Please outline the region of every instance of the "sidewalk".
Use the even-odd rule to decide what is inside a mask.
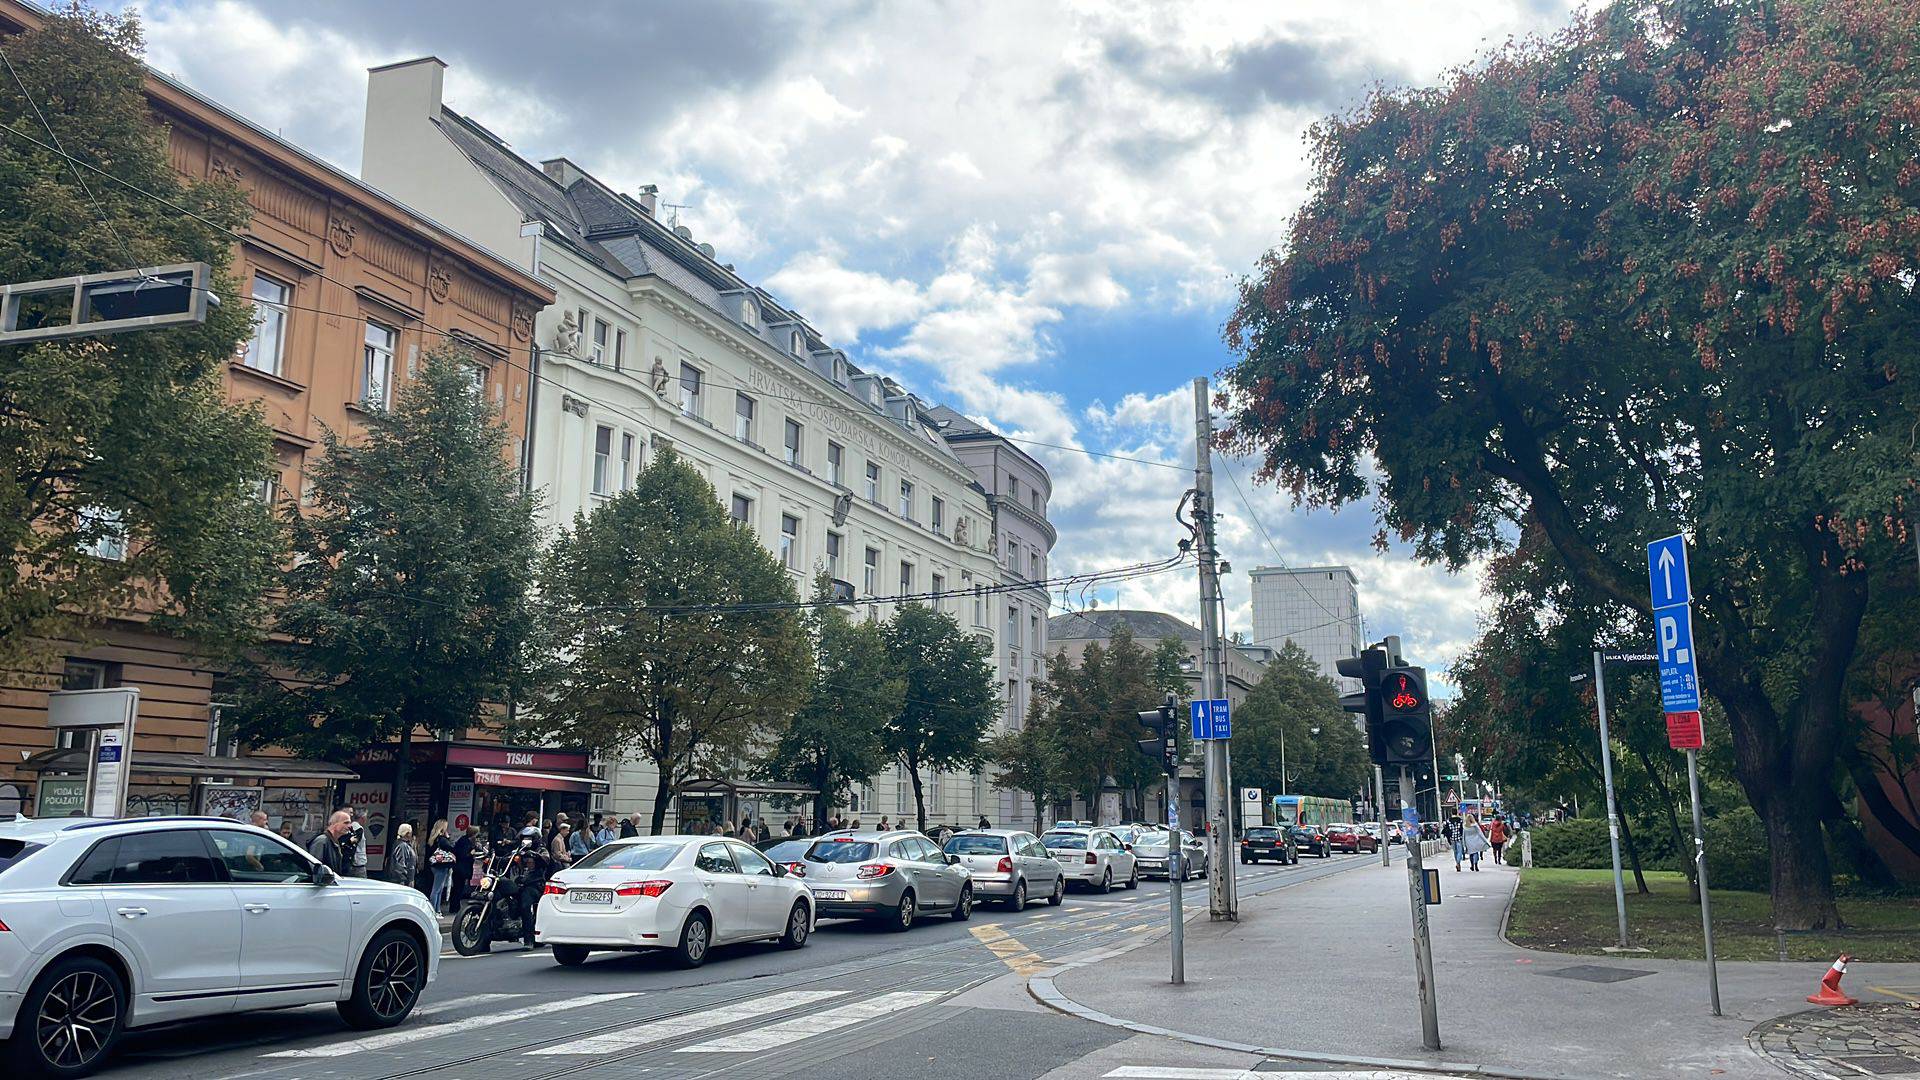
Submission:
[[[1160,934],[1138,947],[1115,950],[1029,981],[1032,994],[1049,1005],[1105,1022],[1166,1031],[1213,1045],[1351,1064],[1544,1078],[1755,1077],[1795,1075],[1827,1075],[1801,1057],[1781,1054],[1783,1028],[1768,1022],[1812,1009],[1804,1002],[1826,967],[1807,963],[1722,963],[1719,976],[1725,1017],[1710,1016],[1704,963],[1564,955],[1524,950],[1505,943],[1499,931],[1519,873],[1503,866],[1457,873],[1442,862],[1442,906],[1430,908],[1442,1052],[1423,1050],[1413,970],[1405,867],[1398,860],[1390,870],[1371,866],[1244,900],[1239,923],[1188,922],[1185,987],[1168,984],[1168,946]],[[1920,983],[1920,965],[1858,965],[1847,975],[1846,990],[1889,1011],[1906,1009],[1898,995],[1872,993],[1868,986],[1910,987]],[[1868,1022],[1872,1009],[1795,1019],[1788,1027],[1845,1017],[1850,1027]],[[1831,1053],[1868,1052],[1830,1043]],[[1838,1066],[1835,1075],[1862,1075]]]

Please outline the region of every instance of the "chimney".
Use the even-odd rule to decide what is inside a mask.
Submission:
[[[569,160],[562,157],[545,160],[541,164],[542,169],[546,175],[562,188],[568,188],[586,176],[585,172]]]
[[[658,192],[658,185],[648,184],[640,188],[637,195],[637,200],[642,209],[650,216],[654,216],[657,212]]]

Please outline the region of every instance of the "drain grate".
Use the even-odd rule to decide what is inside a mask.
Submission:
[[[1834,1059],[1870,1075],[1903,1076],[1920,1075],[1920,1060],[1896,1054],[1881,1054],[1838,1058]]]
[[[1576,965],[1563,968],[1538,972],[1538,974],[1572,979],[1594,983],[1613,983],[1655,974],[1655,971],[1639,969],[1620,968],[1596,965]]]

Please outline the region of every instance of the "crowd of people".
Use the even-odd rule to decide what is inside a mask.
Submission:
[[[1479,872],[1482,855],[1490,851],[1490,858],[1496,864],[1504,865],[1505,848],[1515,829],[1504,816],[1491,815],[1483,821],[1479,815],[1470,813],[1464,816],[1456,813],[1450,815],[1442,828],[1442,835],[1452,849],[1456,871],[1461,871],[1464,863],[1473,872]]]

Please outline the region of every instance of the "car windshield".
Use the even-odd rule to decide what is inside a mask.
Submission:
[[[878,852],[874,843],[841,838],[816,841],[804,856],[808,862],[841,864],[859,862],[874,858]]]
[[[1085,834],[1069,833],[1048,833],[1042,839],[1046,847],[1051,848],[1078,850],[1087,848],[1088,838]]]
[[[1168,838],[1166,834],[1160,834],[1156,833],[1142,836],[1135,841],[1136,848],[1142,850],[1162,850],[1168,847]]]
[[[775,862],[793,862],[801,859],[812,841],[804,839],[783,840],[774,845],[761,849],[763,854],[769,859]]]
[[[1260,839],[1272,839],[1277,838],[1279,834],[1277,829],[1269,827],[1254,827],[1248,829],[1246,834],[1249,838]]]
[[[958,855],[1000,855],[1007,853],[1007,842],[1004,837],[985,835],[956,835],[948,840],[945,846],[945,852]]]
[[[588,852],[573,863],[571,869],[586,869],[597,868],[631,870],[663,870],[685,846],[680,842],[641,842],[628,844],[607,844]]]
[[[8,868],[34,852],[41,849],[42,845],[17,839],[0,838],[0,873],[4,873]]]

